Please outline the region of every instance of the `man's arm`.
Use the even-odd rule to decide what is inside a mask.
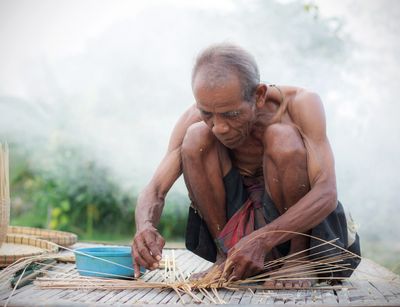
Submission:
[[[322,103],[317,95],[305,91],[299,93],[297,100],[290,107],[289,112],[294,123],[301,133],[307,152],[307,169],[311,188],[309,192],[283,214],[272,222],[239,241],[228,253],[228,259],[232,261],[233,265],[240,264],[240,269],[235,272],[238,278],[247,276],[248,272],[255,273],[263,263],[255,263],[253,259],[258,259],[258,262],[263,262],[265,254],[274,247],[292,238],[298,233],[304,233],[316,226],[336,208],[337,202],[336,184],[333,154],[326,133],[325,117]]]
[[[268,226],[266,231],[287,230],[297,232],[306,232],[321,223],[337,206],[337,199],[336,180],[333,154],[326,133],[326,124],[325,115],[322,103],[318,95],[303,90],[296,102],[291,107],[291,112],[292,118],[302,136],[307,152],[307,168],[311,190],[285,213]],[[267,246],[272,247],[289,240],[293,235],[280,233],[267,235]]]
[[[182,173],[181,162],[181,154],[180,152],[183,139],[186,133],[187,128],[194,123],[200,121],[200,117],[196,108],[192,106],[183,114],[175,126],[171,136],[167,152],[159,165],[150,182],[139,195],[137,205],[135,212],[136,232],[132,246],[132,255],[134,259],[136,277],[140,276],[139,265],[152,269],[156,268],[161,258],[161,254],[165,241],[156,229],[158,225],[163,208],[166,195],[173,184]]]

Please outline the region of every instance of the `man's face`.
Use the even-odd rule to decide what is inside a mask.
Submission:
[[[239,80],[237,76],[233,75],[225,81],[218,85],[211,87],[207,81],[207,75],[200,72],[194,80],[193,89],[197,107],[200,111],[203,120],[212,131],[218,140],[227,147],[232,149],[238,147],[246,140],[250,133],[255,117],[255,102],[250,103],[242,100],[241,88]]]

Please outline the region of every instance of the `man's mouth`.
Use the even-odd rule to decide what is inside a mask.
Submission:
[[[233,144],[237,143],[238,139],[237,135],[236,137],[234,137],[227,139],[221,140],[221,144],[222,143],[227,146],[229,147],[230,146],[235,145]]]

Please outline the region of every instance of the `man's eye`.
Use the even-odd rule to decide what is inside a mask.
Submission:
[[[201,114],[206,117],[207,117],[211,116],[211,112],[206,112],[208,111],[201,110]]]
[[[240,115],[240,112],[238,111],[230,111],[228,112],[222,113],[223,116],[228,118],[232,118],[236,117]]]

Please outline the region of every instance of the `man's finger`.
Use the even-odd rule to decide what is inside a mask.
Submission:
[[[139,262],[139,264],[141,264],[147,268],[149,268],[147,269],[153,268],[154,264],[156,264],[159,262],[151,255],[150,251],[146,245],[142,242],[137,242],[136,247],[135,254],[141,259],[139,260],[144,262],[143,263]]]
[[[226,261],[224,266],[223,271],[222,278],[228,281],[232,276],[233,268],[234,270],[233,263],[231,262]]]
[[[165,240],[162,236],[158,235],[156,239],[156,243],[160,250],[160,255],[162,255],[162,249],[164,248],[165,244]]]
[[[165,239],[160,235],[158,235],[156,239],[158,245],[162,247],[164,247],[165,243]]]
[[[140,270],[140,266],[143,265],[139,255],[136,251],[135,253],[136,247],[137,245],[135,241],[132,244],[131,250],[132,260],[133,260],[134,272],[135,278],[139,278],[141,274]]]
[[[162,256],[162,247],[153,240],[151,241],[146,241],[145,243],[149,249],[154,259],[158,262],[161,260]]]
[[[135,278],[139,278],[141,274],[140,270],[140,266],[135,260],[134,262],[134,272]]]
[[[243,276],[242,277],[242,278],[246,278],[254,276],[257,274],[261,273],[263,271],[263,267],[253,267],[252,269],[248,270],[245,271]]]
[[[134,241],[132,245],[132,250],[131,252],[132,256],[134,265],[135,264],[137,264],[141,266],[146,266],[146,262],[141,258],[139,252],[138,253],[137,243]]]
[[[221,274],[224,270],[225,265],[226,261],[224,261],[218,265],[218,268],[221,272]]]
[[[137,261],[135,261],[135,264],[139,265],[141,267],[145,267],[147,269],[151,269],[153,268],[149,266],[148,268],[146,261],[139,255],[136,256]]]
[[[237,264],[234,268],[232,274],[232,280],[237,280],[242,279],[245,273],[246,268],[245,266],[241,266]]]

